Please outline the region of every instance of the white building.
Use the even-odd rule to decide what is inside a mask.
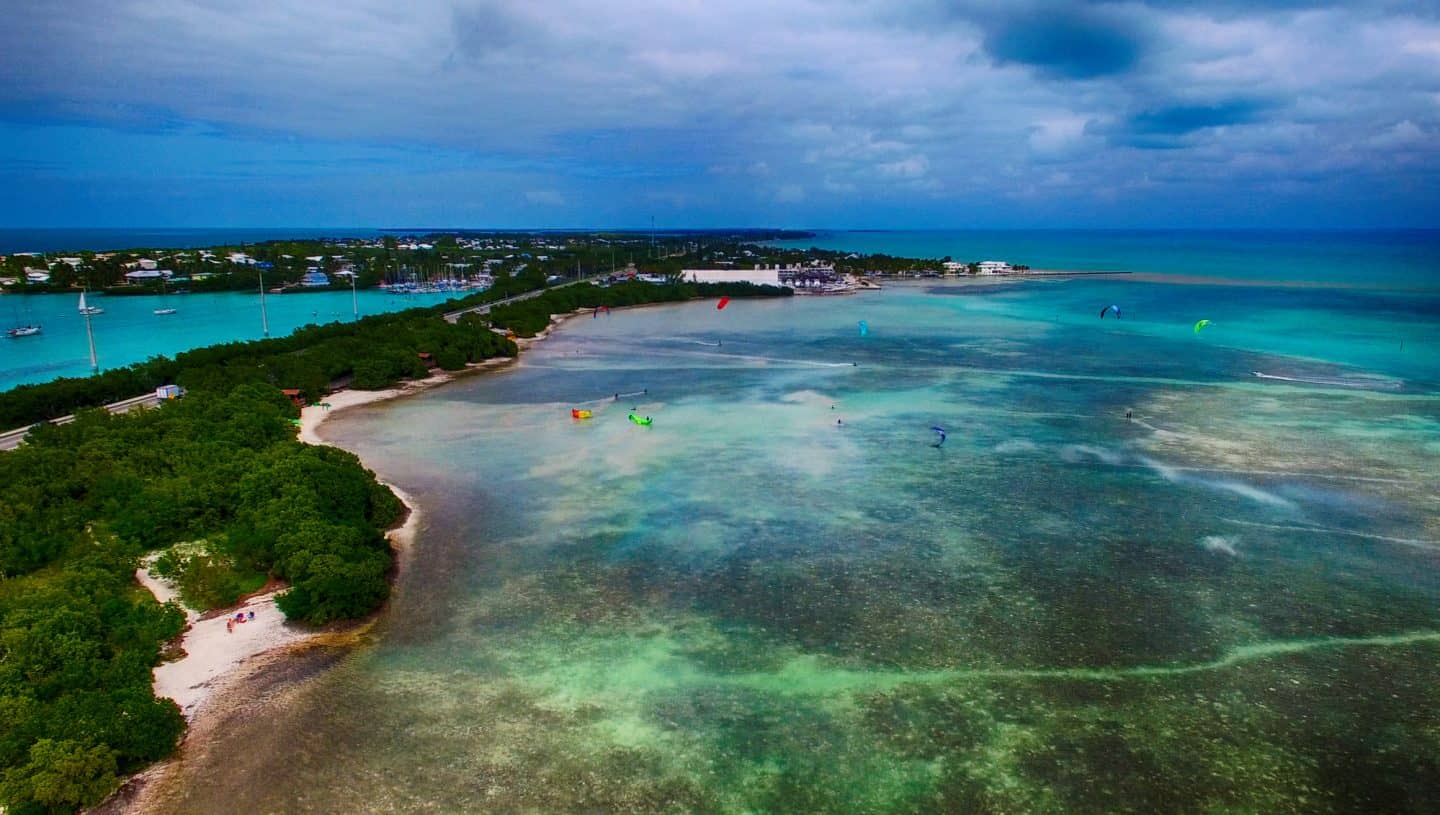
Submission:
[[[780,286],[779,268],[762,268],[758,266],[752,269],[703,269],[683,270],[682,279],[687,282],[708,283],[733,282],[743,282],[761,285]]]
[[[947,261],[942,264],[946,274],[950,275],[961,274],[966,271],[966,264],[958,261]]]
[[[1007,274],[1013,271],[1011,265],[1007,262],[989,260],[978,263],[979,269],[978,274],[985,275]]]
[[[172,274],[170,270],[148,269],[140,269],[128,272],[124,275],[127,280],[131,282],[140,282],[158,280],[164,278],[169,278]]]
[[[232,252],[227,257],[228,262],[240,265],[253,265],[256,261],[246,253],[242,252]]]
[[[24,271],[27,281],[31,283],[47,283],[51,280],[49,271],[30,267],[26,267]]]

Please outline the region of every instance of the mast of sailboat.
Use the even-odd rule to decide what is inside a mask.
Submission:
[[[350,280],[352,288],[352,305],[353,319],[358,321],[358,298],[356,285],[357,273],[352,269],[350,276]]]
[[[85,300],[85,292],[83,288],[80,300],[80,310],[85,319],[89,352],[90,366],[92,370],[92,374],[98,373],[98,362],[93,335],[90,310],[86,307]]]
[[[257,274],[259,281],[260,307],[262,316],[262,330],[263,336],[268,337],[268,318],[266,313],[265,300],[265,289],[263,279],[263,270],[257,264]]]

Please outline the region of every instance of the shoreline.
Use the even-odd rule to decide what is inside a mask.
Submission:
[[[127,778],[110,797],[90,811],[92,815],[146,812],[163,797],[186,760],[209,749],[212,735],[231,719],[257,704],[249,688],[260,685],[267,697],[307,679],[312,673],[301,669],[299,678],[271,680],[267,673],[284,674],[304,657],[328,651],[346,651],[363,641],[383,612],[385,606],[365,618],[312,630],[289,624],[275,605],[275,598],[283,588],[272,588],[244,598],[235,607],[203,613],[184,608],[188,624],[180,636],[181,658],[161,663],[152,669],[155,695],[176,701],[188,725],[175,754]],[[494,357],[456,371],[435,371],[426,379],[407,381],[386,390],[366,391],[343,388],[325,397],[327,406],[303,406],[296,440],[306,444],[332,446],[318,431],[325,421],[340,411],[409,396],[447,384],[465,376],[502,369],[519,361],[519,352],[515,357]],[[414,548],[423,517],[419,502],[403,489],[377,476],[376,480],[391,490],[405,507],[404,521],[386,532],[395,556],[390,582],[392,587]],[[173,586],[148,574],[148,558],[136,571],[136,581],[162,603],[179,597]],[[520,353],[550,336],[558,326],[586,311],[552,315],[548,327],[532,337],[514,339]],[[227,631],[227,622],[235,612],[247,614],[247,621]],[[636,308],[669,303],[655,303],[626,307]]]

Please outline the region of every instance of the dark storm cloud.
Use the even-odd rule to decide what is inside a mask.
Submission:
[[[1048,76],[1075,79],[1085,79],[1123,73],[1132,69],[1144,53],[1146,38],[1138,24],[1116,12],[1084,7],[1071,8],[1047,6],[1033,8],[1018,16],[1007,16],[992,24],[984,40],[985,51],[998,62],[1026,65]]]
[[[1214,128],[1258,123],[1271,106],[1255,100],[1229,100],[1210,104],[1172,104],[1142,110],[1110,124],[1091,123],[1087,128],[1088,133],[1106,138],[1113,144],[1150,149],[1175,149],[1187,144],[1187,136]]]
[[[1183,134],[1207,128],[1252,122],[1266,106],[1252,101],[1231,101],[1209,105],[1183,105],[1166,107],[1143,111],[1132,117],[1129,124],[1133,132],[1155,135],[1172,135]]]
[[[218,162],[231,169],[219,194],[247,201],[242,189],[286,190],[297,166],[335,167],[333,181],[312,170],[304,196],[348,219],[362,201],[384,222],[401,205],[412,220],[432,206],[436,222],[459,212],[522,224],[543,204],[546,217],[581,223],[635,223],[663,204],[678,222],[888,225],[1030,222],[1044,212],[1106,212],[1118,224],[1151,218],[1171,198],[1226,212],[1238,198],[1284,189],[1311,205],[1364,189],[1423,219],[1440,219],[1440,204],[1422,182],[1440,172],[1440,4],[1383,0],[1336,2],[961,0],[732,0],[717,2],[548,0],[244,0],[15,0],[6,7],[8,38],[0,53],[0,148],[12,179],[0,221],[40,217],[24,203],[28,192],[50,201],[49,186],[73,190],[77,219],[91,200],[126,201],[132,189],[193,191]]]

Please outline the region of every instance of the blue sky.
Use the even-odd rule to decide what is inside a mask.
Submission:
[[[1334,4],[1165,1],[1089,3],[911,0],[692,1],[350,0],[11,0],[0,72],[0,226],[648,226],[772,226],[804,228],[1440,226],[1440,5],[1379,0]]]

